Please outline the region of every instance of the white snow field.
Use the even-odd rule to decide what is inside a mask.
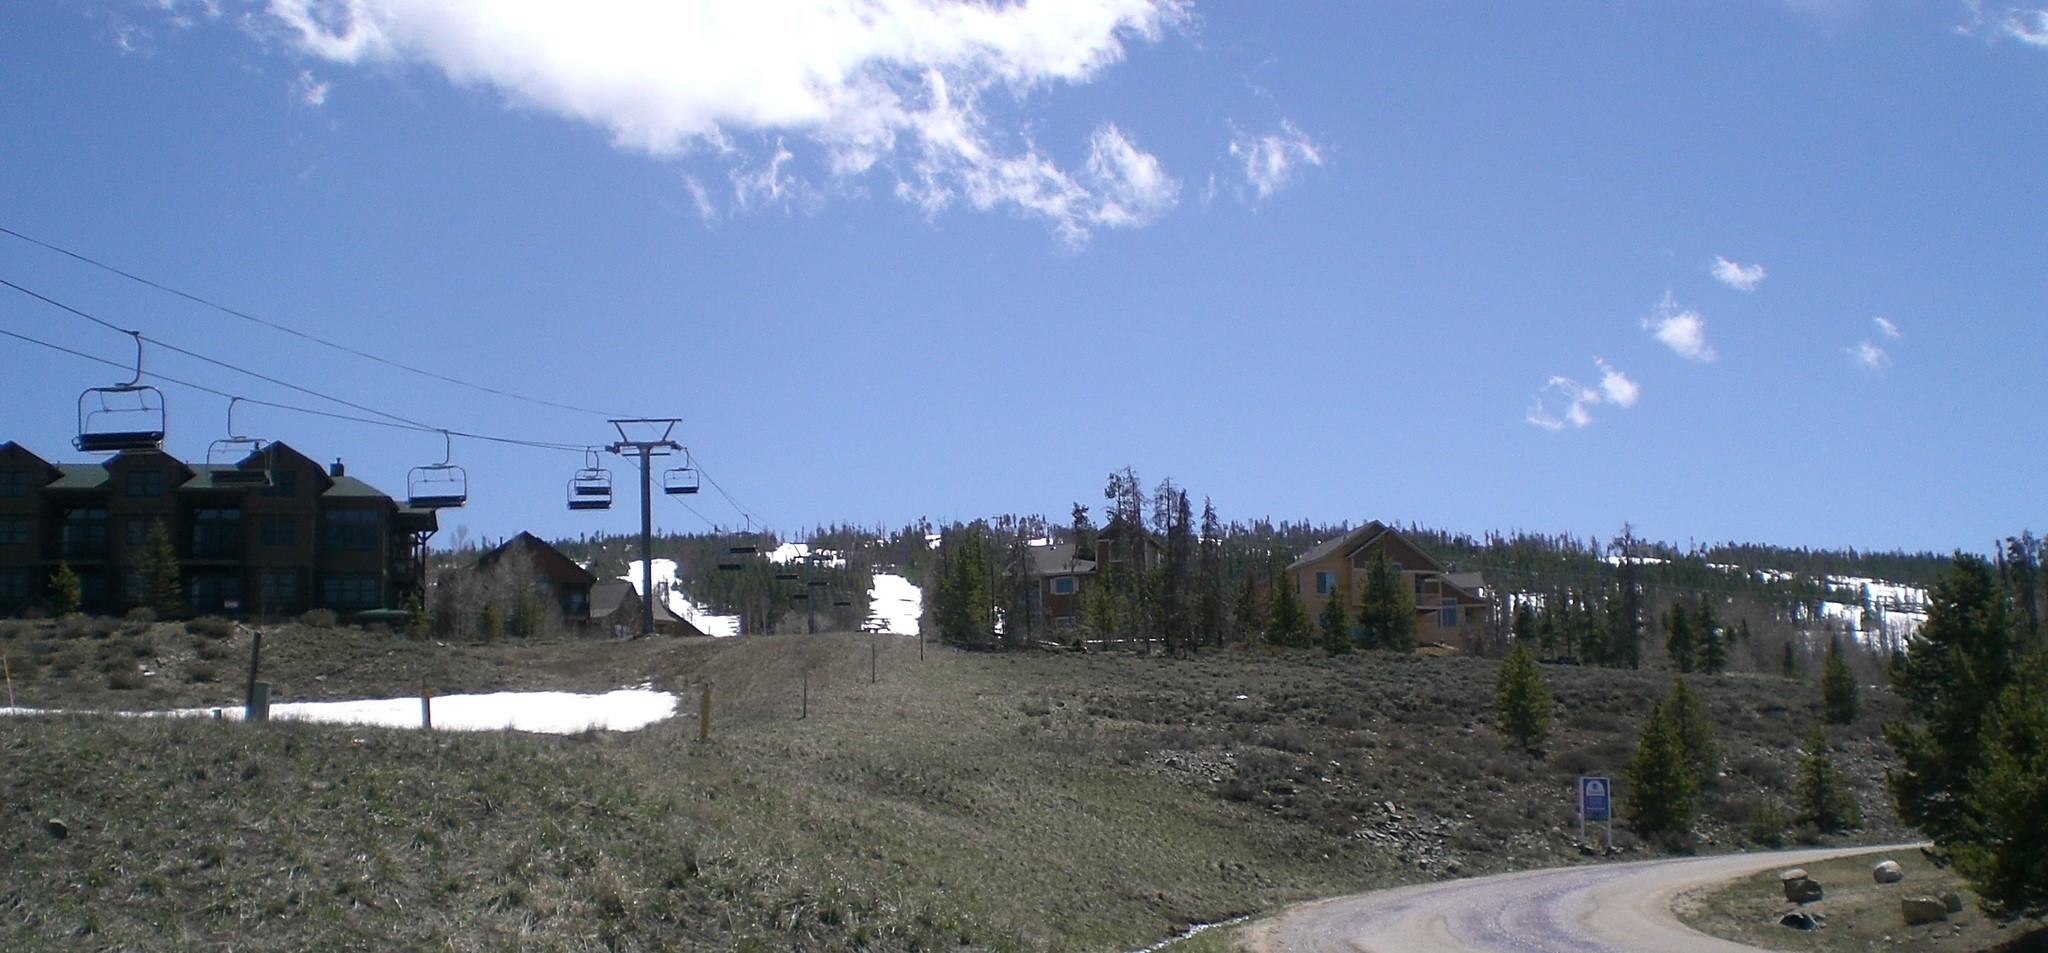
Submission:
[[[676,561],[658,557],[652,563],[654,589],[671,613],[689,622],[707,636],[726,637],[740,634],[740,620],[738,616],[715,614],[687,599],[678,581]],[[628,571],[622,578],[631,583],[638,593],[642,579],[642,562],[635,560],[628,563]]]
[[[433,728],[462,731],[512,730],[536,733],[573,734],[588,730],[633,731],[676,715],[677,696],[644,687],[617,690],[600,695],[547,691],[441,695],[430,700]],[[270,705],[270,718],[277,720],[406,728],[422,728],[423,715],[420,697],[324,702],[281,702]],[[242,720],[245,711],[238,705],[215,708],[196,708],[159,712],[111,712],[125,716],[218,717],[229,720]],[[19,708],[0,708],[0,715],[66,714],[73,712]]]
[[[870,614],[862,627],[864,631],[904,635],[918,635],[922,608],[922,592],[918,587],[900,575],[876,573],[873,577],[873,586],[869,594]]]

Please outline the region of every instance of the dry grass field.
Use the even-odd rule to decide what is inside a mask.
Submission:
[[[1544,755],[1519,753],[1490,724],[1493,662],[1472,659],[1229,651],[1179,659],[1114,654],[964,653],[901,638],[849,635],[452,645],[292,624],[265,631],[264,674],[281,701],[528,688],[599,691],[645,683],[685,695],[680,716],[640,732],[547,736],[86,716],[0,718],[1,948],[303,949],[317,947],[473,949],[1129,950],[1186,927],[1333,893],[1460,875],[1584,861],[1568,796],[1580,772],[1621,774],[1639,718],[1670,685],[1669,674],[1545,667],[1560,706]],[[72,621],[0,623],[22,706],[145,710],[239,703],[252,633],[233,626]],[[1758,798],[1787,805],[1800,742],[1818,710],[1814,687],[1772,677],[1693,678],[1728,756],[1700,826],[1702,851],[1748,846],[1744,823]],[[1836,735],[1866,825],[1848,841],[1904,839],[1880,792],[1887,699],[1871,693],[1863,720]],[[710,741],[699,741],[695,694],[709,683],[715,706]],[[1617,827],[1624,856],[1647,850]],[[1222,948],[1218,930],[1190,947]]]

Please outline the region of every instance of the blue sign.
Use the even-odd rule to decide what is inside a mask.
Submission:
[[[1587,821],[1611,821],[1611,804],[1609,779],[1605,777],[1580,777],[1579,782],[1580,804],[1583,819]]]

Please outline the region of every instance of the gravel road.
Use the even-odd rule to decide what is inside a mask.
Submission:
[[[1549,869],[1377,891],[1301,905],[1251,927],[1245,936],[1253,953],[1445,953],[1565,951],[1579,953],[1756,953],[1757,948],[1707,936],[1681,925],[1671,910],[1672,900],[1687,890],[1769,869],[1805,865],[1836,856],[1911,848],[1907,844],[1742,854]]]

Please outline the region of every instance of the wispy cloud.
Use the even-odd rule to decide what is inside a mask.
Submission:
[[[1686,359],[1704,363],[1714,362],[1718,355],[1713,346],[1706,341],[1705,323],[1696,311],[1680,309],[1668,291],[1655,313],[1643,319],[1642,326],[1673,351]]]
[[[1970,23],[1958,28],[1965,35],[1982,36],[1989,40],[2012,39],[2048,50],[2048,7],[2007,4],[1986,4],[1978,0],[1972,0],[1967,4],[1971,17]]]
[[[1888,339],[1895,340],[1900,339],[1904,336],[1895,323],[1882,316],[1877,316],[1872,319],[1882,335]]]
[[[1593,359],[1601,374],[1600,386],[1597,390],[1566,376],[1552,376],[1539,391],[1525,418],[1531,424],[1550,431],[1584,427],[1592,423],[1592,409],[1608,402],[1623,409],[1632,406],[1640,396],[1640,386],[1600,357]]]
[[[1015,130],[1030,124],[990,115],[991,102],[1020,104],[1045,87],[1090,82],[1123,57],[1127,41],[1153,41],[1189,17],[1187,0],[1038,0],[1028,3],[986,3],[963,0],[786,0],[776,3],[734,3],[727,0],[589,0],[573,4],[486,0],[271,0],[247,21],[313,56],[340,64],[417,63],[437,69],[455,84],[492,88],[510,102],[601,127],[618,147],[666,157],[706,152],[732,162],[735,203],[744,207],[785,191],[798,163],[841,181],[879,171],[896,179],[896,194],[932,213],[960,202],[980,210],[1007,206],[1046,220],[1067,242],[1083,242],[1093,228],[1140,226],[1177,202],[1178,183],[1116,126],[1104,124],[1092,134],[1083,170],[1063,169]],[[1299,135],[1283,142],[1276,187],[1292,164],[1314,160],[1314,149]]]
[[[1866,339],[1849,348],[1848,352],[1856,365],[1869,371],[1880,372],[1890,365],[1891,359],[1885,349]]]
[[[1712,275],[1726,285],[1745,292],[1753,292],[1767,276],[1763,264],[1742,265],[1723,257],[1717,256]]]
[[[317,108],[325,104],[331,88],[331,83],[319,80],[318,80],[310,70],[301,72],[293,84],[294,97],[307,106]]]
[[[1255,200],[1263,201],[1287,186],[1303,166],[1321,166],[1323,161],[1321,149],[1304,133],[1289,121],[1283,120],[1278,131],[1258,136],[1241,134],[1235,137],[1229,147],[1229,154],[1242,164],[1243,174]]]

